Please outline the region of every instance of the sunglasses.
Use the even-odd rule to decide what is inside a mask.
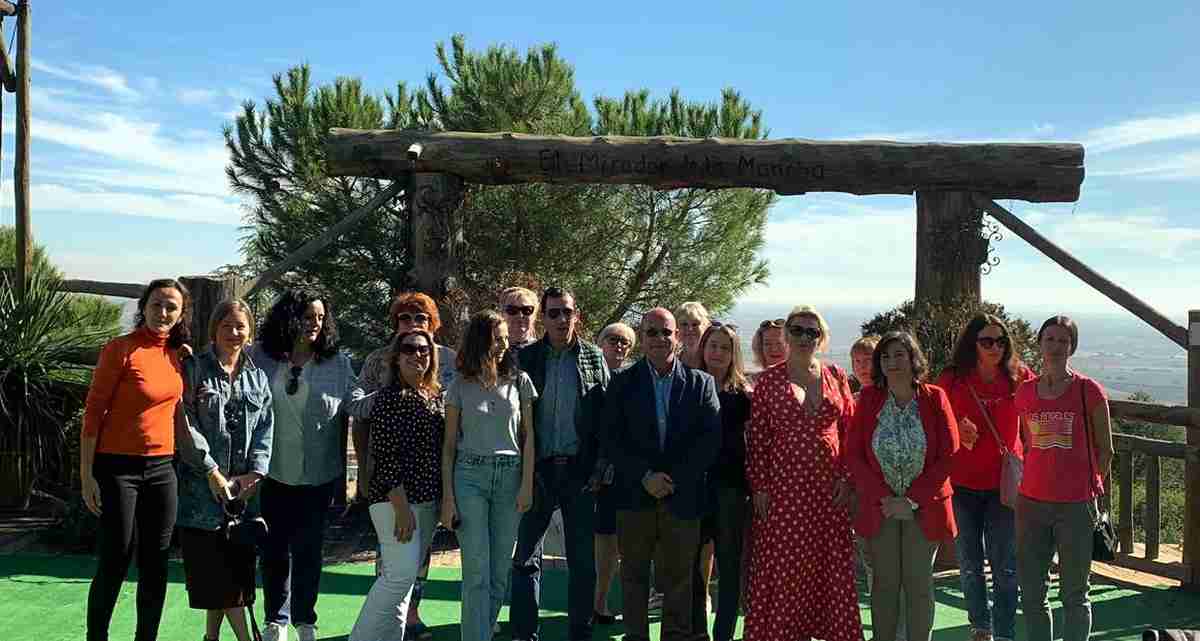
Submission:
[[[629,340],[619,336],[609,336],[605,339],[608,344],[619,347],[628,347],[632,344]]]
[[[977,337],[977,343],[985,349],[992,349],[998,346],[1001,348],[1009,347],[1010,341],[1007,336],[1002,336],[997,338],[989,337]]]
[[[398,349],[401,354],[408,355],[413,355],[415,354],[423,356],[427,356],[431,351],[429,345],[418,345],[407,343],[402,343]]]
[[[760,323],[759,328],[760,329],[771,327],[777,327],[782,328],[785,324],[785,319],[779,318],[771,320],[765,320]]]
[[[303,371],[302,366],[292,366],[290,370],[290,378],[287,384],[286,391],[289,396],[297,393],[299,386],[299,378]]]
[[[822,331],[818,328],[809,328],[796,325],[793,325],[788,327],[789,334],[796,338],[805,337],[815,341],[822,336]]]
[[[554,308],[545,310],[546,316],[551,319],[557,319],[561,316],[565,319],[570,319],[574,314],[576,310],[569,308]]]
[[[396,320],[399,322],[418,324],[426,324],[430,322],[431,318],[430,314],[420,313],[404,313],[396,314]]]
[[[646,336],[650,338],[656,338],[660,337],[666,338],[670,338],[677,330],[670,328],[657,329],[655,328],[645,329]]]
[[[715,328],[719,328],[724,327],[728,328],[732,330],[736,333],[739,329],[737,323],[717,321],[715,320],[711,322],[710,327]]]
[[[505,315],[514,316],[520,315],[528,317],[533,315],[536,307],[529,305],[508,305],[504,307]]]

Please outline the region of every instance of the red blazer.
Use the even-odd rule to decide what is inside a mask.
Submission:
[[[940,541],[958,535],[951,504],[952,488],[949,480],[959,442],[957,423],[947,395],[940,387],[919,383],[916,395],[919,413],[927,443],[924,468],[910,486],[906,496],[918,505],[916,517],[927,540]],[[851,424],[846,457],[846,462],[855,483],[859,503],[854,526],[861,536],[872,537],[879,532],[884,519],[880,505],[881,499],[894,495],[887,485],[871,444],[877,425],[877,417],[888,397],[887,390],[872,386],[862,390]]]

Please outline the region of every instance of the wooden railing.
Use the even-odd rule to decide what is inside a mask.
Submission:
[[[1114,517],[1119,543],[1119,553],[1114,565],[1171,578],[1189,584],[1198,550],[1189,549],[1187,540],[1182,541],[1184,558],[1180,561],[1161,561],[1161,464],[1163,458],[1180,460],[1188,464],[1200,463],[1200,448],[1194,445],[1148,438],[1127,434],[1113,433],[1116,454],[1112,473],[1106,480],[1106,495],[1111,499],[1115,483],[1119,507]],[[1182,426],[1192,430],[1200,430],[1200,408],[1112,400],[1109,405],[1113,418]],[[1143,519],[1144,551],[1138,556],[1134,543],[1134,456],[1146,457],[1146,487]]]

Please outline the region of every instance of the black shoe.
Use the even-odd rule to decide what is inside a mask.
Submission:
[[[614,625],[617,621],[617,616],[610,614],[604,614],[594,611],[592,618],[592,623],[595,625]]]

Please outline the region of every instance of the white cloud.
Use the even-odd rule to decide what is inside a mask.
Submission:
[[[239,226],[241,222],[241,211],[236,199],[181,193],[156,193],[148,194],[102,188],[87,189],[50,182],[34,182],[30,189],[30,200],[35,209],[72,212],[80,214],[117,214]],[[0,210],[8,210],[12,208],[11,198],[4,198],[0,204]],[[12,182],[7,179],[0,188],[4,193],[12,193]]]
[[[176,94],[179,101],[187,105],[201,105],[211,103],[217,98],[219,94],[216,90],[199,88],[191,88],[189,89],[181,89]]]
[[[1200,111],[1170,116],[1129,119],[1115,124],[1090,130],[1085,135],[1085,145],[1090,152],[1100,153],[1146,144],[1200,136]]]
[[[72,65],[71,69],[64,68],[48,64],[35,59],[29,63],[34,70],[60,78],[88,85],[99,87],[117,96],[128,99],[137,99],[141,97],[140,93],[129,86],[128,81],[125,76],[107,67],[92,65]]]
[[[220,267],[222,263],[215,263],[192,256],[175,254],[164,254],[134,249],[134,254],[117,259],[111,254],[87,253],[67,253],[51,255],[52,260],[67,278],[77,278],[110,282],[143,283],[168,275],[183,275],[206,274]],[[238,257],[234,253],[228,262],[236,262]]]
[[[1200,150],[1168,155],[1166,159],[1160,158],[1143,159],[1136,165],[1127,165],[1110,169],[1101,169],[1088,172],[1091,176],[1104,177],[1129,177],[1153,180],[1193,180],[1200,179]]]

